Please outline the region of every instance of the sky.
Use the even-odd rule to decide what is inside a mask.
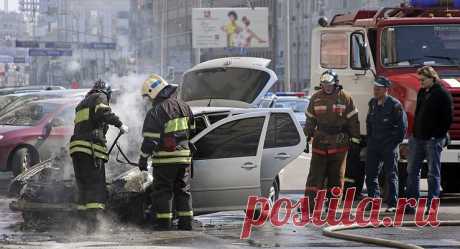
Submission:
[[[9,11],[18,11],[18,7],[19,3],[18,5],[19,0],[0,0],[0,9],[3,10],[4,6],[4,1],[8,1],[8,5]]]

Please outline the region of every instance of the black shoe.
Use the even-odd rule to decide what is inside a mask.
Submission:
[[[190,231],[194,228],[192,228],[192,224],[193,218],[191,217],[183,217],[185,218],[180,217],[178,223],[178,230],[186,230]]]
[[[172,230],[172,225],[171,220],[159,219],[157,219],[157,221],[155,225],[153,226],[153,230],[158,231],[167,231]]]

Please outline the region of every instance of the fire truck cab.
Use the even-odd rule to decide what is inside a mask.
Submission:
[[[373,81],[376,76],[384,76],[390,79],[393,83],[390,94],[400,100],[404,107],[408,117],[409,127],[407,138],[411,136],[417,96],[420,85],[416,73],[417,68],[426,65],[434,66],[441,78],[441,84],[451,93],[454,103],[454,120],[449,132],[451,142],[442,152],[442,187],[444,192],[460,192],[460,182],[458,178],[460,174],[460,1],[418,1],[412,0],[410,5],[401,4],[399,7],[383,8],[379,10],[360,10],[355,13],[343,15],[335,15],[330,22],[321,18],[318,27],[313,30],[311,48],[311,94],[319,84],[319,79],[322,72],[328,69],[334,69],[339,75],[340,83],[353,97],[359,112],[359,117],[361,125],[361,133],[365,139],[366,131],[366,117],[368,110],[368,103],[373,94]],[[400,146],[401,154],[401,166],[406,163],[408,149],[407,140]],[[364,149],[361,154],[365,153]]]

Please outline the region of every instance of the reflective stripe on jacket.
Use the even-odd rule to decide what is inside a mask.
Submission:
[[[109,158],[108,152],[106,146],[106,140],[105,136],[108,129],[108,125],[113,125],[117,127],[121,127],[122,123],[118,117],[111,110],[108,104],[108,100],[105,94],[98,92],[90,92],[79,104],[75,109],[76,113],[74,121],[75,126],[73,135],[71,139],[70,148],[70,155],[77,152],[89,154],[94,157],[102,159],[107,161]]]

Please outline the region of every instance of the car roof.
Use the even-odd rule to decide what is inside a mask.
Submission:
[[[223,107],[207,107],[195,106],[191,106],[191,109],[194,115],[212,113],[225,112],[229,112],[233,110],[241,109],[241,108]]]
[[[71,98],[59,98],[47,99],[32,101],[28,103],[49,103],[65,105],[67,104],[71,105],[76,104],[80,101],[81,101],[82,97],[75,97]]]
[[[87,92],[91,89],[67,89],[63,90],[46,90],[34,92],[26,92],[13,94],[9,94],[9,96],[19,96],[17,97],[26,96],[31,96],[50,95],[56,95],[68,93],[73,93],[77,94],[81,93],[82,94]]]
[[[308,99],[304,98],[295,97],[291,96],[284,96],[280,97],[276,97],[275,100],[287,100],[302,101],[308,101]]]

